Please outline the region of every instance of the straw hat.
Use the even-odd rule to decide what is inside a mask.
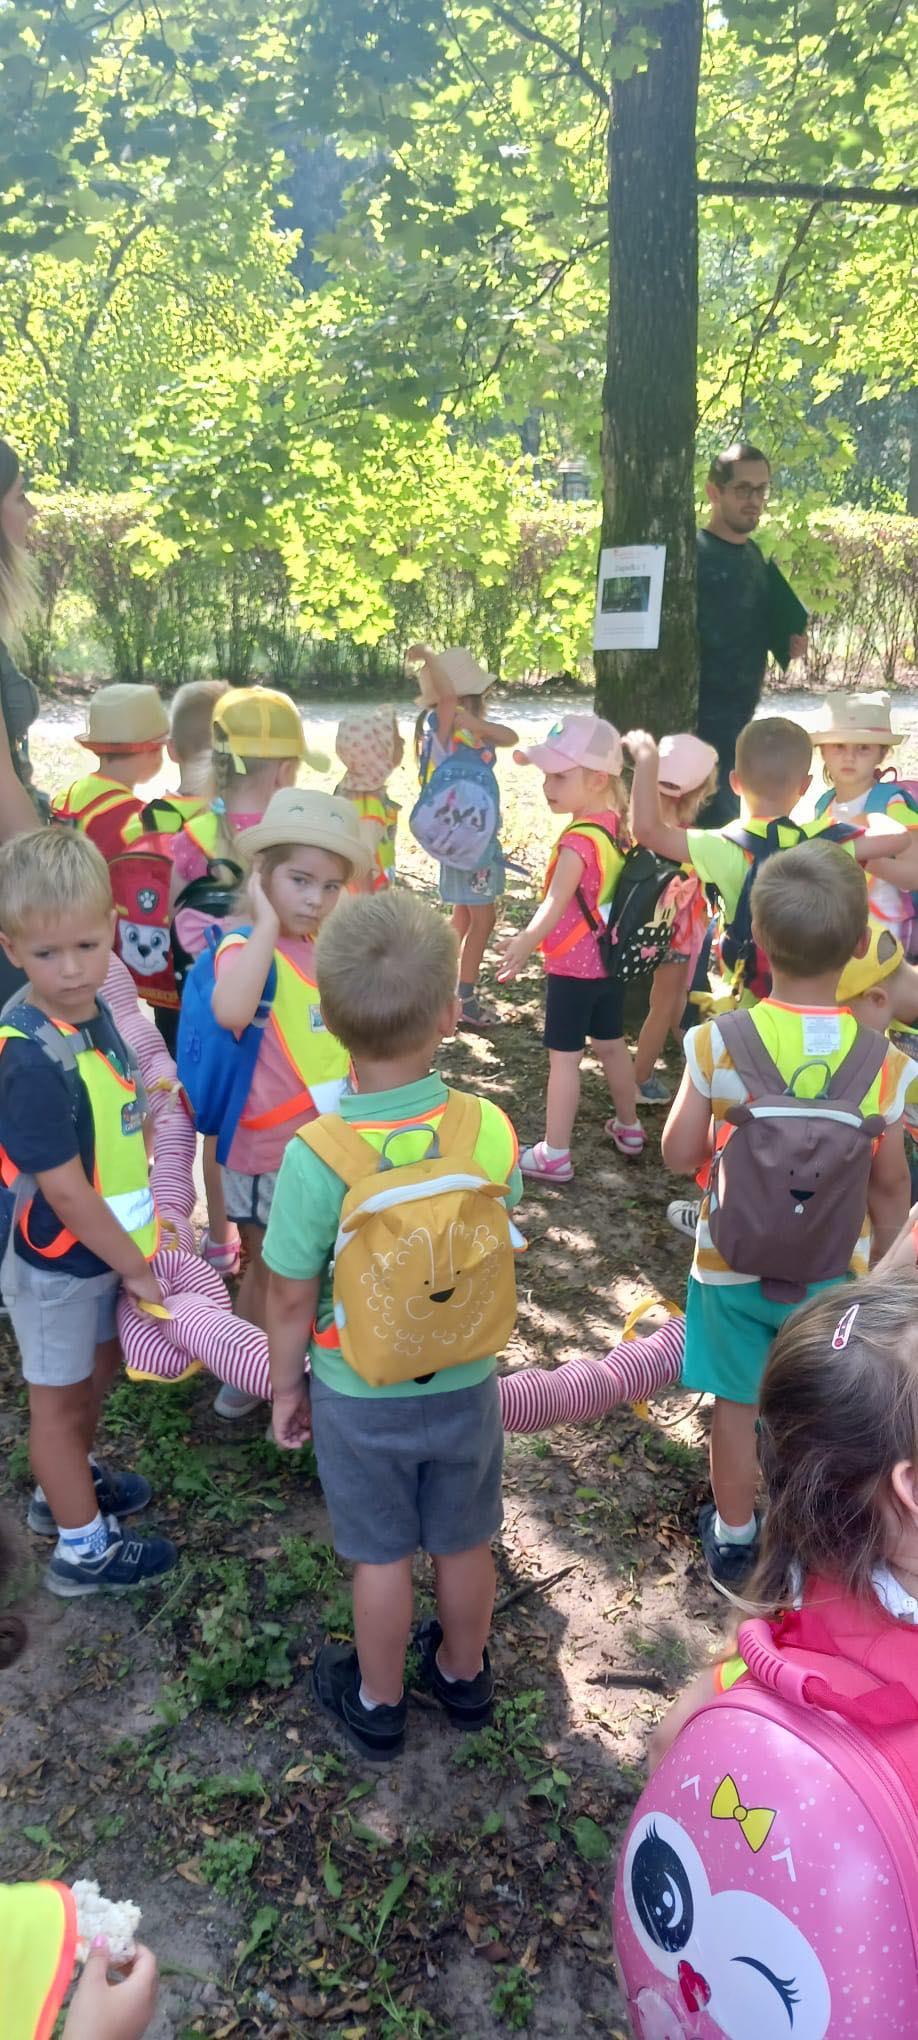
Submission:
[[[858,695],[833,694],[821,705],[821,725],[810,733],[813,745],[850,742],[875,745],[890,748],[904,742],[904,735],[891,730],[890,695],[882,689]]]
[[[611,723],[592,714],[570,714],[553,725],[544,743],[513,751],[515,763],[536,765],[542,772],[560,774],[579,767],[617,778],[622,769],[623,757],[620,735]]]
[[[418,646],[412,648],[406,656],[406,664],[420,664],[421,670],[417,677],[420,689],[416,706],[436,707],[438,692],[434,682],[439,681],[446,691],[458,696],[483,696],[496,682],[496,676],[484,669],[468,648],[452,647],[438,653],[428,647]]]
[[[213,744],[216,751],[229,751],[236,759],[299,759],[315,771],[326,771],[330,762],[327,757],[308,748],[298,710],[290,697],[282,692],[262,687],[230,689],[215,706],[213,722]]]
[[[87,733],[75,739],[81,746],[103,754],[162,748],[169,733],[169,717],[154,686],[119,683],[99,689],[90,702]]]
[[[904,959],[905,953],[902,945],[889,929],[871,921],[868,925],[869,942],[865,954],[851,959],[844,969],[838,982],[836,996],[839,1004],[843,1005],[880,984],[895,972]]]
[[[244,833],[244,847],[247,855],[289,845],[321,849],[340,856],[354,870],[364,872],[372,865],[373,855],[361,832],[358,812],[354,804],[343,797],[294,787],[279,789],[272,795],[261,821]]]

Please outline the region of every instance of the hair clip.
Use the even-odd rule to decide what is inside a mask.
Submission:
[[[210,804],[211,812],[218,816],[224,816],[226,812],[226,804],[223,798],[218,796],[212,800]]]
[[[856,1316],[860,1306],[857,1302],[847,1309],[837,1323],[832,1339],[831,1344],[833,1351],[840,1351],[847,1347],[853,1329]]]

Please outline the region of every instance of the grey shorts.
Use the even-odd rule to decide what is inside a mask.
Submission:
[[[20,1350],[24,1380],[36,1386],[63,1387],[77,1385],[93,1374],[96,1347],[117,1337],[116,1306],[120,1283],[114,1270],[84,1278],[34,1267],[14,1254],[10,1245],[0,1273],[0,1285]]]
[[[259,1225],[263,1229],[267,1227],[279,1171],[261,1173],[253,1176],[222,1166],[221,1173],[227,1218],[237,1224]]]
[[[407,1397],[365,1398],[340,1394],[312,1376],[311,1397],[315,1453],[337,1553],[350,1561],[379,1565],[393,1563],[421,1549],[438,1557],[466,1552],[497,1535],[503,1520],[501,1483],[504,1437],[496,1373],[472,1388]]]

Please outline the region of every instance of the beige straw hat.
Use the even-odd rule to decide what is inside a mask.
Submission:
[[[416,676],[420,690],[417,700],[417,706],[434,707],[438,698],[435,683],[436,679],[456,696],[483,696],[496,682],[496,676],[484,669],[471,651],[464,647],[452,647],[437,653],[427,646],[414,646],[406,655],[406,664],[421,667]]]
[[[894,732],[891,726],[890,695],[882,689],[877,691],[849,695],[842,693],[830,695],[821,706],[819,727],[810,733],[813,745],[850,742],[869,744],[890,748],[904,742],[904,734]]]
[[[81,746],[99,753],[112,753],[161,748],[169,734],[169,717],[154,686],[117,683],[98,690],[90,702],[87,732],[75,739]]]
[[[340,796],[292,787],[279,789],[272,795],[261,821],[244,833],[243,844],[247,855],[289,845],[321,849],[340,856],[354,870],[366,872],[372,864],[374,854],[361,833],[359,814],[352,802]]]

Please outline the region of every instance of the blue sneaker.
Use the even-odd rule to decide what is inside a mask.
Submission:
[[[105,1517],[114,1516],[120,1519],[137,1514],[147,1507],[152,1497],[152,1488],[142,1476],[130,1471],[119,1473],[100,1464],[92,1468],[93,1480],[99,1511]],[[58,1527],[48,1503],[44,1496],[32,1495],[26,1520],[28,1529],[35,1535],[57,1539]]]
[[[652,1106],[669,1104],[672,1099],[672,1091],[663,1079],[654,1072],[645,1083],[636,1085],[638,1098],[647,1106]]]
[[[53,1554],[44,1577],[44,1585],[59,1598],[76,1598],[100,1592],[125,1592],[145,1585],[173,1569],[178,1557],[177,1548],[170,1540],[156,1536],[139,1539],[124,1539],[115,1523],[107,1548],[98,1556],[68,1559],[58,1546]]]

